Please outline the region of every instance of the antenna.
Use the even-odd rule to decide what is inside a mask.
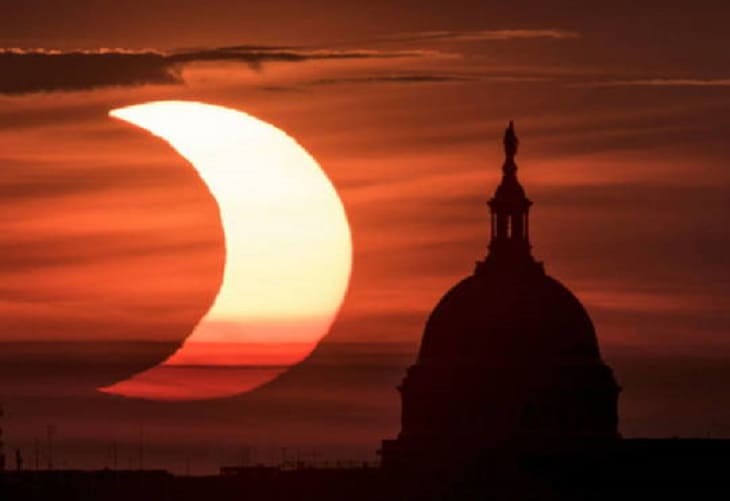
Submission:
[[[3,428],[4,427],[0,426],[0,471],[5,470],[6,462],[5,462],[4,443]],[[0,403],[0,417],[4,417],[4,408]]]
[[[138,451],[139,469],[144,471],[144,426],[140,424],[139,433],[139,444]]]
[[[34,438],[34,463],[35,469],[37,472],[40,468],[40,449],[38,437]]]
[[[47,462],[47,470],[53,470],[54,466],[53,459],[53,443],[54,437],[56,433],[56,427],[52,424],[47,424],[47,445],[48,449]]]

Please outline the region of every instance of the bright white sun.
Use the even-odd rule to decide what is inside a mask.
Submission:
[[[154,388],[154,381],[142,373],[129,380],[104,389],[109,392],[149,398],[211,398],[249,390],[270,380],[284,368],[297,363],[309,354],[329,328],[341,304],[349,281],[352,255],[350,231],[343,205],[333,186],[315,160],[293,138],[274,126],[240,111],[197,102],[160,101],[113,110],[110,115],[140,127],[163,139],[192,164],[218,204],[226,244],[226,260],[221,288],[211,308],[181,348],[165,362],[164,366],[225,366],[248,367],[268,377],[243,378],[249,382],[201,391],[179,387],[171,393]]]

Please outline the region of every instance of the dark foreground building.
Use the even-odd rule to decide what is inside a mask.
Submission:
[[[618,428],[618,398],[620,389],[610,368],[602,361],[594,327],[584,307],[566,287],[545,273],[543,265],[532,257],[529,233],[529,211],[532,204],[518,180],[515,158],[519,145],[512,122],[504,134],[503,178],[489,202],[491,238],[486,259],[477,262],[473,273],[448,291],[434,309],[426,324],[418,357],[398,388],[402,401],[401,431],[395,440],[384,440],[380,452],[384,474],[410,486],[413,498],[444,497],[457,499],[484,496],[513,499],[616,498],[635,494],[671,496],[678,493],[701,498],[730,493],[730,440],[692,439],[621,439]]]
[[[593,325],[583,306],[567,288],[544,272],[543,265],[532,257],[529,235],[529,211],[532,204],[518,180],[515,159],[519,143],[511,123],[504,136],[505,159],[502,179],[493,198],[489,200],[491,235],[487,258],[476,263],[474,273],[449,290],[433,311],[426,325],[417,362],[409,370],[399,389],[402,397],[402,429],[397,439],[384,441],[381,453],[384,468],[418,470],[462,468],[472,462],[525,447],[546,447],[578,441],[602,441],[618,439],[617,401],[619,390],[610,368],[602,362]]]

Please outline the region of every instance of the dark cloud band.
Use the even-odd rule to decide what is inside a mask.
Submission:
[[[68,90],[84,90],[99,87],[118,85],[123,86],[149,83],[162,84],[179,83],[180,77],[173,65],[169,64],[165,55],[152,52],[101,51],[91,52],[16,51],[15,51],[15,50],[0,51],[0,94],[21,94],[45,91]]]
[[[375,59],[425,56],[427,52],[419,51],[328,50],[320,49],[300,49],[287,47],[240,46],[205,50],[190,50],[171,53],[164,53],[153,51],[132,51],[117,49],[104,49],[92,51],[76,51],[66,52],[47,50],[22,50],[12,49],[0,50],[0,94],[15,95],[47,91],[69,91],[88,90],[101,87],[152,84],[182,84],[180,69],[184,65],[199,62],[235,62],[246,64],[255,69],[268,62],[289,62],[293,63],[315,60],[350,59]]]

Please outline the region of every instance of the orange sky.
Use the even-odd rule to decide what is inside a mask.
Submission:
[[[212,301],[223,267],[222,237],[214,203],[191,167],[162,142],[107,117],[109,109],[156,99],[194,99],[241,109],[286,130],[313,154],[336,186],[348,214],[353,233],[354,263],[352,282],[341,313],[324,344],[371,342],[416,348],[427,313],[448,287],[466,275],[485,253],[488,235],[486,204],[500,175],[502,130],[514,118],[522,144],[518,160],[522,182],[534,203],[531,230],[535,256],[586,304],[609,362],[626,348],[650,356],[712,357],[730,354],[730,265],[727,258],[730,181],[728,142],[730,93],[726,32],[727,6],[701,4],[613,2],[611,7],[523,2],[508,5],[468,1],[447,10],[441,2],[371,2],[366,6],[334,2],[218,2],[75,2],[73,6],[35,0],[8,7],[0,26],[5,47],[27,50],[0,53],[0,189],[3,193],[0,226],[1,340],[111,340],[182,341]],[[243,44],[243,49],[220,51],[217,47]],[[149,51],[137,55],[116,48]],[[69,54],[78,47],[92,53]],[[62,50],[54,60],[48,49]],[[384,385],[376,395],[393,391]]]
[[[161,98],[196,99],[239,108],[274,123],[298,139],[318,159],[340,193],[352,224],[355,245],[354,276],[341,320],[348,328],[334,329],[333,340],[417,341],[423,316],[448,285],[470,271],[473,261],[483,256],[487,237],[485,203],[499,176],[501,129],[508,118],[516,119],[523,144],[520,176],[536,204],[533,217],[535,255],[546,261],[547,269],[577,292],[596,318],[603,343],[624,343],[681,348],[696,343],[725,344],[727,267],[723,249],[728,179],[717,120],[705,117],[724,99],[720,89],[632,87],[595,87],[554,76],[548,80],[388,81],[373,80],[428,64],[451,71],[467,71],[467,61],[428,55],[381,60],[272,63],[258,71],[229,63],[186,66],[183,85],[130,87],[2,97],[3,186],[6,193],[2,232],[5,262],[3,267],[5,339],[181,339],[212,299],[223,262],[222,239],[214,203],[188,164],[161,142],[107,118],[110,107]],[[382,317],[382,328],[356,326],[356,318]],[[392,315],[412,317],[407,328],[390,329]],[[626,331],[624,321],[638,315],[644,332]],[[569,39],[533,42],[560,46],[577,43]],[[637,300],[649,307],[637,312]]]

